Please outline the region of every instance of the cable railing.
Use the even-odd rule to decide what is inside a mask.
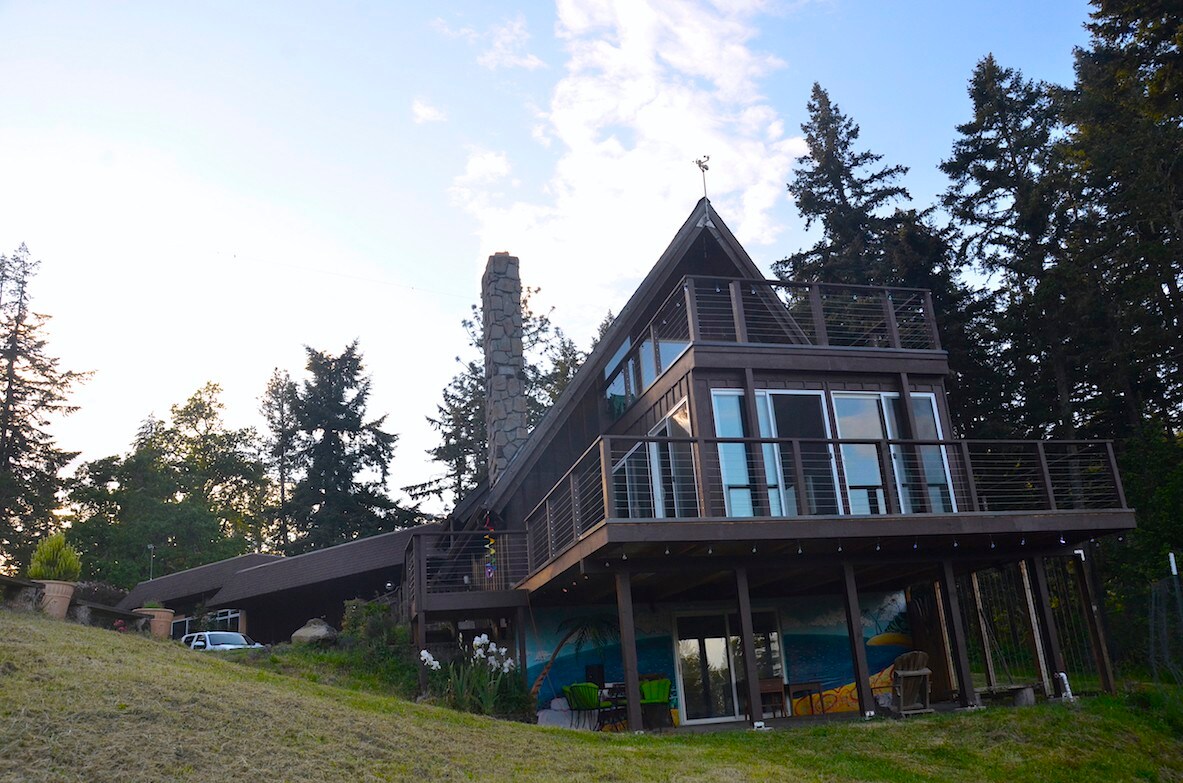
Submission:
[[[407,601],[412,611],[419,611],[423,597],[429,594],[510,590],[528,574],[526,534],[522,531],[478,530],[477,531],[425,532],[412,536],[407,548],[405,566],[407,593]]]
[[[605,436],[597,440],[526,518],[530,572],[548,563],[605,520],[649,520],[938,514],[1113,509],[1127,508],[1109,441],[1036,441],[707,438]]]
[[[605,399],[613,420],[619,417],[694,341],[851,348],[931,350],[940,348],[930,293],[915,289],[694,276],[685,278],[661,305],[652,320],[630,337],[629,346],[606,372]]]

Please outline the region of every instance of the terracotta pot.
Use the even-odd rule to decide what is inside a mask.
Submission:
[[[163,638],[171,638],[171,626],[174,615],[174,610],[165,608],[138,608],[133,611],[139,614],[147,615],[151,617],[150,627],[152,635]]]
[[[44,586],[44,593],[41,600],[42,610],[48,615],[57,619],[64,619],[67,614],[75,588],[75,583],[55,580],[33,580]]]

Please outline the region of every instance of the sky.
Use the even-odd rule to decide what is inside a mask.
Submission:
[[[817,81],[861,128],[861,145],[911,169],[903,181],[920,209],[933,203],[948,184],[936,167],[949,153],[957,124],[972,118],[965,86],[975,63],[988,53],[1031,78],[1071,84],[1073,47],[1086,45],[1088,4],[1074,0],[973,0],[918,2],[863,0],[560,0],[556,2],[72,2],[0,0],[0,254],[25,244],[42,265],[32,288],[34,309],[49,316],[49,350],[65,368],[95,373],[71,398],[79,411],[51,424],[58,443],[86,460],[126,453],[139,423],[182,402],[209,380],[221,384],[229,427],[262,426],[258,400],[275,367],[302,377],[306,346],[336,354],[357,338],[373,383],[369,412],[401,436],[390,480],[391,492],[439,473],[424,453],[436,440],[426,420],[469,349],[460,322],[479,299],[479,279],[489,254],[507,250],[520,257],[523,282],[541,288],[537,305],[583,347],[609,309],[618,312],[704,192],[696,160],[709,155],[706,189],[717,211],[762,268],[811,243],[785,186],[804,147],[800,132],[811,87]]]

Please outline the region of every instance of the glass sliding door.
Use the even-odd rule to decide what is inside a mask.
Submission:
[[[851,514],[863,515],[887,513],[886,492],[878,445],[869,444],[841,444],[841,451],[848,500]],[[884,441],[887,436],[879,395],[835,395],[832,400],[840,439]]]
[[[698,505],[693,448],[689,442],[649,443],[650,460],[653,470],[653,491],[656,516],[660,518],[682,518],[698,516]],[[689,406],[684,400],[650,434],[657,437],[686,438],[691,437]]]
[[[725,614],[678,617],[676,622],[678,663],[683,714],[686,721],[705,721],[736,718],[736,697],[731,655],[732,638],[728,631]]]
[[[765,466],[768,473],[769,494],[774,515],[796,516],[807,512],[801,503],[802,498],[808,503],[808,513],[830,515],[842,513],[837,490],[837,475],[831,446],[825,442],[798,443],[801,463],[800,477],[805,487],[798,487],[798,473],[792,443],[766,444],[764,448]],[[758,393],[761,437],[774,438],[828,439],[830,435],[822,392],[768,392]]]
[[[754,496],[748,457],[747,445],[743,443],[719,443],[718,448],[723,496],[726,516],[735,517],[750,517],[754,515]],[[744,438],[746,433],[742,392],[730,390],[715,390],[712,395],[716,435],[721,438]]]
[[[901,508],[903,513],[956,513],[956,504],[951,491],[947,455],[944,445],[927,445],[904,447],[896,445],[891,450],[900,488]],[[910,398],[915,431],[911,437],[916,440],[942,440],[941,430],[935,407],[935,396],[927,393],[911,393]],[[890,437],[897,438],[902,430],[903,411],[899,395],[884,395],[884,401],[889,414],[886,418]]]

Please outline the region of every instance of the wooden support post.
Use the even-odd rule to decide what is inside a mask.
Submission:
[[[734,280],[729,283],[731,304],[734,321],[737,343],[748,343],[747,327],[742,296],[742,289],[743,281],[738,280]]]
[[[861,611],[859,604],[854,569],[850,562],[842,562],[845,586],[844,595],[845,608],[850,647],[854,666],[854,672],[860,712],[865,716],[875,713],[875,706],[865,648]]]
[[[1058,638],[1051,602],[1045,563],[1042,557],[1031,558],[1031,569],[1033,593],[1048,666],[1052,674],[1056,696],[1063,696],[1062,684],[1054,674],[1065,671],[1065,665]]]
[[[825,317],[824,307],[819,284],[814,283],[809,285],[810,306],[815,330],[815,344],[819,346],[829,346],[828,334]]]
[[[642,716],[635,629],[631,591],[631,574],[626,570],[616,571],[615,580],[620,632],[622,662],[625,678],[628,723],[631,730],[636,731],[642,730]]]
[[[902,348],[895,311],[894,303],[889,289],[882,290],[882,300],[884,311],[885,320],[889,343],[889,346],[893,348]]]
[[[931,343],[932,350],[941,350],[941,345],[940,336],[931,291],[925,290],[924,294],[925,310],[925,320],[929,328]]]
[[[420,611],[415,621],[414,626],[415,638],[416,646],[419,651],[425,650],[427,645],[426,634],[426,616],[425,612]],[[428,689],[428,668],[420,662],[418,669],[418,682],[420,694],[425,695]]]
[[[983,653],[986,668],[987,684],[989,688],[993,689],[997,687],[997,679],[990,644],[990,630],[985,618],[978,576],[976,570],[970,574],[974,605],[974,610],[976,614],[982,643]]]
[[[940,587],[946,610],[945,618],[958,685],[958,703],[963,707],[975,706],[977,701],[968,654],[966,635],[956,587],[956,579],[952,560],[944,559],[941,564]]]
[[[1109,693],[1116,693],[1116,685],[1113,667],[1106,640],[1102,620],[1102,609],[1092,581],[1091,564],[1087,561],[1087,552],[1083,557],[1074,558],[1076,580],[1090,636],[1094,659],[1103,690]]]
[[[752,723],[763,720],[760,687],[755,651],[754,636],[747,569],[739,566],[735,571],[741,634],[741,643],[744,660],[745,679],[747,684],[749,711]]]
[[[1106,441],[1105,443],[1108,459],[1108,463],[1111,476],[1113,480],[1118,502],[1121,508],[1128,508],[1123,486],[1118,469],[1112,441]]]
[[[684,288],[684,305],[686,310],[688,334],[690,342],[696,342],[701,339],[697,309],[696,292],[694,279],[689,277],[685,279]]]
[[[1045,695],[1052,695],[1051,673],[1048,666],[1047,658],[1044,653],[1044,644],[1042,638],[1028,561],[1019,561],[1019,568],[1023,586],[1033,650],[1033,654]]]
[[[599,451],[601,474],[601,479],[605,520],[613,519],[615,515],[614,500],[614,487],[612,479],[612,471],[610,441],[605,435],[600,438]]]
[[[1043,484],[1045,489],[1045,496],[1050,510],[1057,510],[1055,494],[1055,489],[1052,480],[1043,441],[1037,441],[1036,444],[1038,460]]]
[[[960,443],[960,451],[967,488],[971,505],[969,511],[976,511],[987,510],[981,508],[977,492],[976,481],[974,477],[970,451],[968,442],[963,439]]]

